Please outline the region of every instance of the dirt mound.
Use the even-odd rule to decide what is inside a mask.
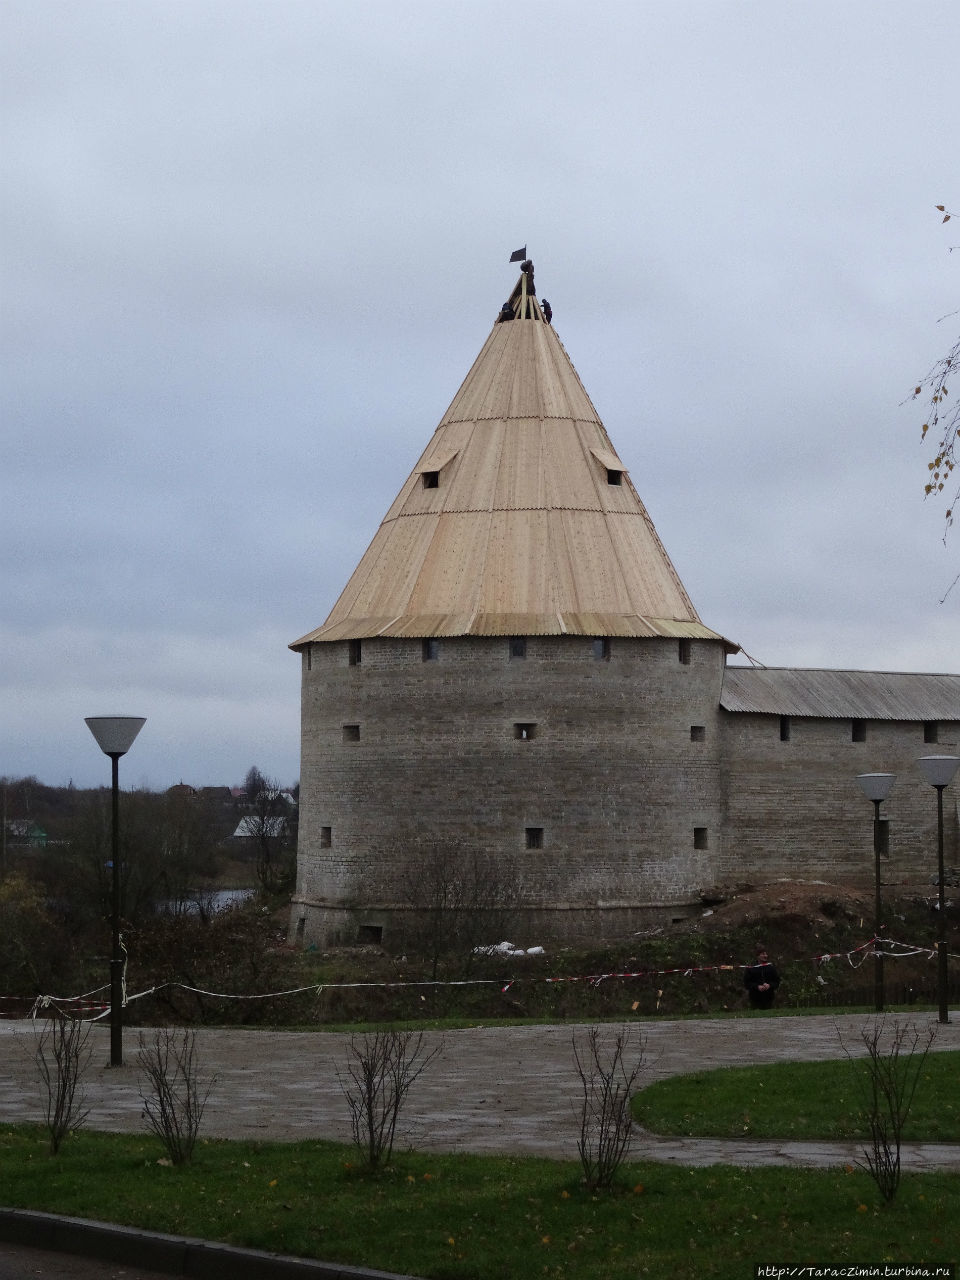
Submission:
[[[718,932],[787,919],[801,919],[816,930],[818,925],[827,928],[841,922],[872,928],[874,905],[872,892],[862,887],[824,881],[795,881],[779,880],[765,884],[747,884],[733,888],[721,887],[703,893],[703,912],[673,926],[681,931],[690,927],[709,932]],[[892,903],[891,896],[884,894],[884,901]]]

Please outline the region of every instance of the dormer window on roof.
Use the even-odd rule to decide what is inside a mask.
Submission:
[[[496,323],[325,622],[293,645],[371,637],[571,635],[723,640],[701,622],[606,431],[535,289],[532,262],[525,259],[503,314],[521,323]]]
[[[459,450],[450,449],[436,451],[423,459],[416,469],[416,473],[421,475],[423,489],[437,489],[440,485],[441,473],[456,456]]]
[[[608,485],[621,485],[625,471],[625,467],[617,455],[610,450],[591,446],[590,453],[606,474],[606,481]]]

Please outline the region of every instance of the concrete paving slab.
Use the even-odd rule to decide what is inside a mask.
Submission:
[[[440,1052],[410,1093],[404,1138],[409,1145],[438,1151],[527,1154],[576,1160],[580,1087],[572,1056],[573,1025],[556,1026],[477,1027],[443,1033],[425,1032],[424,1043]],[[347,1059],[351,1036],[342,1033],[199,1028],[196,1035],[201,1070],[216,1077],[202,1128],[206,1136],[290,1141],[321,1137],[349,1142],[349,1117],[337,1078]],[[817,1061],[844,1056],[840,1038],[854,1054],[864,1052],[859,1031],[873,1019],[863,1014],[649,1021],[631,1023],[631,1032],[645,1040],[646,1080],[716,1067],[786,1061]],[[635,1157],[682,1164],[839,1165],[852,1163],[862,1155],[856,1144],[762,1142],[753,1140],[668,1139],[643,1134],[635,1149]],[[87,1080],[88,1125],[110,1131],[142,1130],[136,1029],[125,1032],[125,1066],[109,1068],[108,1028],[93,1027],[94,1056]],[[34,1024],[0,1021],[0,1121],[38,1121],[40,1100],[33,1062]],[[960,1168],[960,1145],[923,1143],[903,1148],[905,1168]],[[950,1023],[939,1029],[935,1050],[960,1049],[960,1024],[955,1013]],[[912,1020],[920,1026],[932,1025],[934,1016],[924,1012]]]

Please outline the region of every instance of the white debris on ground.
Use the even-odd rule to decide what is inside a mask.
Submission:
[[[474,954],[490,956],[499,956],[516,957],[540,955],[545,954],[544,948],[540,946],[535,946],[525,949],[516,947],[512,942],[504,941],[496,944],[474,947]]]

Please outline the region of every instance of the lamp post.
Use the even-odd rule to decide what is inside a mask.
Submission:
[[[942,1024],[949,1023],[948,1000],[948,970],[946,934],[944,851],[943,791],[950,784],[960,764],[960,756],[934,755],[919,759],[918,764],[927,782],[937,790],[938,824],[938,997],[938,1021]]]
[[[888,796],[896,777],[893,773],[869,773],[856,776],[864,796],[874,804],[873,841],[875,867],[874,978],[875,1010],[882,1013],[884,1006],[884,985],[883,954],[878,948],[882,927],[880,857],[881,851],[880,805]]]
[[[119,781],[118,766],[119,758],[127,752],[145,722],[145,718],[122,716],[85,718],[86,722],[101,749],[112,760],[112,904],[111,911],[112,945],[110,965],[110,1066],[122,1066],[122,979],[123,963],[120,934],[121,902],[121,889],[119,860]]]

